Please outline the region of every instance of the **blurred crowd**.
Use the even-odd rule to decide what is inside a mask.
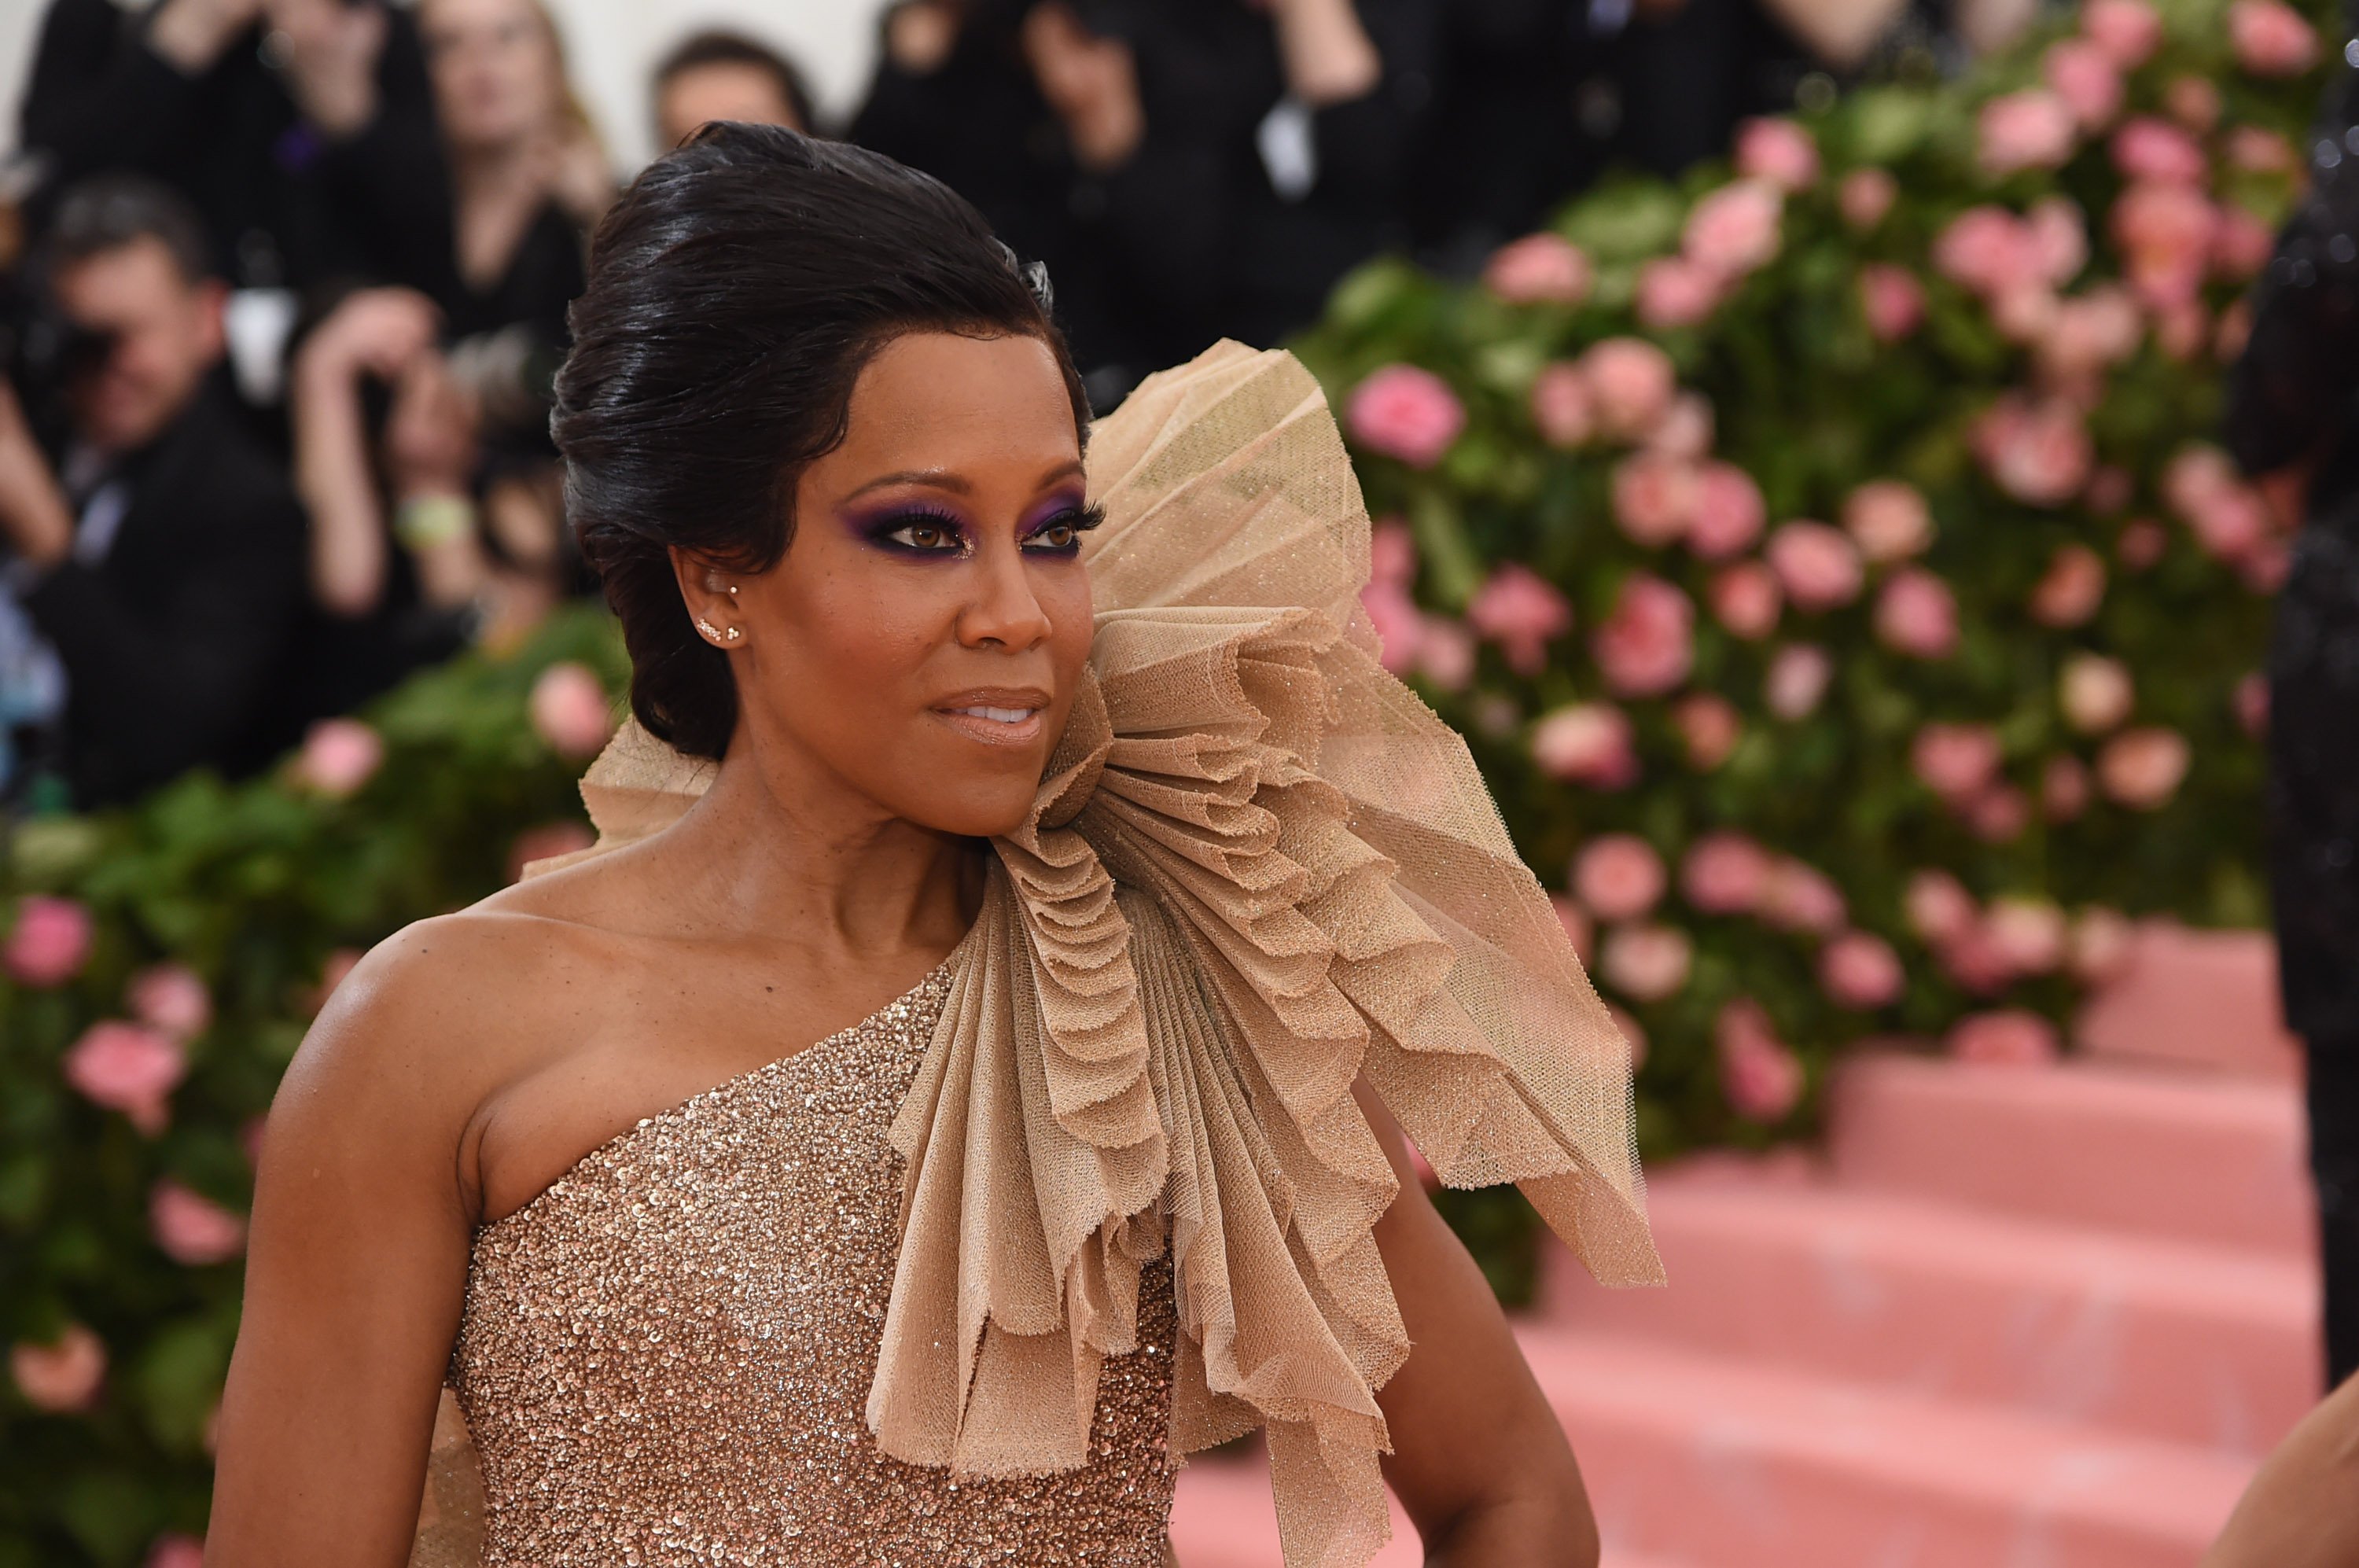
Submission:
[[[0,799],[19,811],[125,801],[194,765],[236,774],[266,763],[317,718],[346,710],[464,645],[513,641],[560,601],[593,590],[567,534],[546,402],[592,229],[616,190],[616,169],[569,81],[559,27],[541,0],[49,0],[23,103],[19,155],[0,172]],[[846,136],[938,175],[974,201],[1019,256],[1045,263],[1094,402],[1109,408],[1145,373],[1225,335],[1270,343],[1308,321],[1348,267],[1387,250],[1462,273],[1614,166],[1671,173],[1723,149],[1739,119],[1809,103],[1864,71],[1940,68],[2019,27],[2027,0],[906,0],[883,15],[876,75],[848,121],[822,125],[798,67],[748,37],[690,35],[653,71],[647,108],[663,147],[715,117],[765,121]]]

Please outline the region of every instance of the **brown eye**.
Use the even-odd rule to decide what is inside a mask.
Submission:
[[[1071,523],[1057,523],[1040,529],[1032,536],[1034,541],[1049,549],[1061,550],[1071,547],[1078,539],[1078,530]]]

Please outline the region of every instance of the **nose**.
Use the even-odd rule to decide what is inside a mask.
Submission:
[[[1033,590],[1021,550],[1011,548],[981,551],[975,564],[973,596],[960,614],[957,630],[962,645],[979,648],[995,646],[1007,651],[1023,651],[1044,642],[1054,629],[1047,612]]]

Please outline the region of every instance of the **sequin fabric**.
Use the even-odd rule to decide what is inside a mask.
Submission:
[[[860,1025],[645,1120],[593,1152],[522,1210],[478,1231],[451,1377],[483,1462],[485,1567],[607,1568],[614,1564],[891,1565],[1077,1564],[1162,1568],[1175,1471],[1167,1450],[1174,1313],[1169,1266],[1151,1267],[1141,1290],[1138,1350],[1105,1363],[1087,1466],[1046,1477],[954,1481],[947,1471],[907,1465],[880,1454],[864,1420],[896,1258],[900,1168],[886,1132],[929,1041],[950,986],[947,966]]]

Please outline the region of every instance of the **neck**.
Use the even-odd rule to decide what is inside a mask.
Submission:
[[[533,138],[522,136],[506,141],[448,146],[450,169],[455,194],[462,201],[492,193],[512,191],[537,180]]]
[[[903,952],[945,954],[972,922],[980,900],[982,866],[975,841],[927,829],[888,812],[817,761],[784,746],[756,747],[741,727],[709,791],[668,834],[687,872],[679,887],[694,924],[710,926],[714,939],[787,942],[823,964],[873,964],[880,954]]]

